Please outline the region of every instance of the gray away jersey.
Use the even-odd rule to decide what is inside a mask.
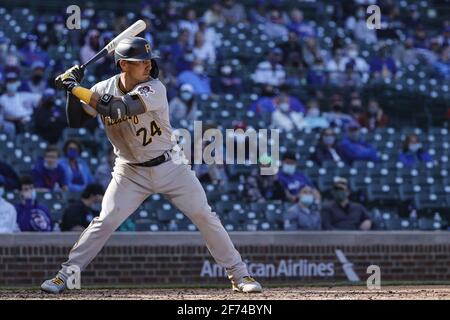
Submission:
[[[174,146],[176,142],[171,140],[172,129],[169,118],[169,110],[165,86],[157,79],[151,79],[148,81],[137,85],[129,94],[138,96],[145,106],[147,111],[140,115],[113,120],[98,114],[93,108],[83,103],[83,107],[87,113],[94,116],[99,115],[105,127],[106,135],[114,148],[114,152],[119,159],[127,163],[137,163],[144,162],[159,156]],[[97,93],[101,96],[106,93],[116,96],[123,96],[124,94],[118,87],[120,75],[116,75],[93,86],[90,90]]]

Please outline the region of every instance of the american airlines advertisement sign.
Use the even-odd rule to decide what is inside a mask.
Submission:
[[[311,262],[305,259],[295,260],[286,260],[282,259],[274,263],[256,263],[245,261],[248,266],[249,272],[252,276],[265,278],[288,277],[321,277],[325,278],[335,276],[337,266],[341,268],[350,282],[355,282],[360,280],[358,276],[353,269],[353,264],[349,261],[341,250],[336,250],[335,252],[340,265],[336,266],[334,262]],[[226,272],[224,268],[219,265],[208,260],[204,260],[200,276],[203,277],[222,277],[226,276]]]

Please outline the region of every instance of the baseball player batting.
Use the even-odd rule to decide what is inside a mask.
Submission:
[[[94,259],[111,235],[127,217],[133,213],[150,194],[161,193],[191,219],[200,231],[213,258],[226,269],[234,291],[245,292],[262,292],[262,286],[250,276],[246,266],[216,214],[208,204],[205,192],[190,166],[179,160],[185,157],[178,145],[171,140],[172,128],[170,123],[166,88],[158,78],[158,66],[149,44],[144,38],[132,37],[120,41],[115,50],[115,63],[121,73],[98,83],[89,89],[80,86],[85,69],[77,66],[71,68],[57,78],[68,93],[66,105],[67,116],[70,127],[81,127],[88,120],[99,115],[104,124],[107,136],[114,148],[117,157],[112,174],[112,178],[103,199],[101,212],[84,231],[70,252],[68,259],[54,278],[43,282],[41,289],[46,292],[57,294],[63,292],[67,287],[67,280],[71,274],[72,267],[82,270]]]

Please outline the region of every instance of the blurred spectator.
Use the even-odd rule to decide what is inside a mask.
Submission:
[[[172,73],[178,73],[189,69],[192,62],[194,60],[192,52],[188,54],[190,46],[189,45],[189,31],[185,29],[180,30],[178,38],[176,43],[172,44],[169,49],[169,59],[175,67],[175,70],[172,70]]]
[[[17,213],[17,222],[19,227],[22,232],[49,232],[53,230],[53,224],[49,210],[45,205],[39,203],[36,198],[36,192],[32,177],[28,176],[24,176],[20,178],[21,185],[21,189],[20,193],[21,201],[15,205]]]
[[[234,25],[240,22],[245,22],[247,19],[245,10],[242,4],[237,3],[233,0],[224,0],[223,2],[223,6],[222,13],[226,20],[229,24]]]
[[[412,167],[418,163],[422,162],[424,163],[428,162],[432,162],[433,160],[432,156],[424,149],[420,141],[418,135],[412,134],[406,137],[403,144],[402,151],[399,156],[399,160],[404,166],[408,167]]]
[[[222,12],[222,8],[221,1],[215,0],[210,7],[204,14],[203,17],[207,25],[215,24],[221,22],[225,22],[225,18]]]
[[[3,181],[3,184],[6,190],[11,190],[18,189],[20,186],[19,178],[18,175],[14,169],[11,165],[1,160],[0,161],[0,181]]]
[[[268,175],[261,175],[261,169],[266,168],[271,166],[273,159],[269,156],[266,155],[259,158],[259,166],[252,170],[251,174],[244,178],[244,186],[241,193],[241,197],[246,201],[253,203],[261,203],[273,200],[285,200],[285,194],[284,187],[280,183],[276,174]]]
[[[448,46],[441,50],[443,51],[442,52],[438,60],[433,65],[436,70],[442,77],[448,81],[449,79],[450,81],[450,46]]]
[[[11,72],[6,75],[6,93],[0,96],[0,103],[4,108],[4,112],[5,120],[13,122],[16,126],[16,130],[20,132],[23,130],[23,125],[29,122],[33,113],[33,109],[38,103],[41,98],[41,94],[24,92],[18,92],[20,85],[19,75],[15,72]]]
[[[403,42],[398,43],[395,48],[393,52],[393,58],[397,61],[399,61],[400,65],[405,66],[407,66],[413,64],[417,64],[419,55],[417,51],[414,47],[414,43],[413,38],[409,37]]]
[[[265,84],[277,87],[284,83],[286,75],[284,68],[280,63],[282,56],[282,52],[280,48],[275,48],[270,50],[267,60],[259,63],[256,68],[255,72],[252,76],[253,80],[258,84]]]
[[[198,24],[196,11],[192,8],[188,8],[190,9],[187,9],[185,15],[185,19],[181,20],[179,23],[179,29],[182,30],[188,30],[189,34],[189,38],[188,36],[189,42],[188,42],[191,47],[194,43],[194,38],[199,29],[199,25]]]
[[[350,62],[353,66],[353,69],[358,72],[368,72],[369,70],[369,66],[365,59],[360,56],[360,50],[358,45],[354,43],[350,43],[345,50],[345,53],[343,58],[340,62],[340,70],[344,70],[345,72],[345,69]]]
[[[5,190],[5,180],[0,175],[0,233],[8,233],[19,232],[20,230],[17,224],[17,215],[15,207],[4,198]]]
[[[44,157],[40,157],[35,164],[32,170],[32,174],[34,182],[34,185],[38,191],[46,191],[50,190],[55,191],[68,191],[67,180],[64,169],[59,163],[59,152],[57,148],[53,146],[48,146],[44,153]]]
[[[80,55],[81,63],[83,64],[85,63],[91,58],[101,49],[100,46],[101,46],[100,39],[100,34],[98,30],[94,29],[92,29],[86,35],[83,47],[81,48]],[[103,58],[96,62],[96,64],[100,64],[104,62]]]
[[[331,107],[331,111],[323,113],[324,116],[330,124],[330,125],[334,127],[343,128],[350,123],[357,121],[352,118],[349,114],[345,112],[344,107],[344,101],[341,95],[335,94],[330,97],[329,103]]]
[[[182,72],[182,73],[178,75],[177,82],[181,85],[187,83],[191,85],[194,89],[194,94],[205,94],[209,96],[212,92],[211,89],[210,80],[208,76],[206,75],[203,62],[200,60],[195,60],[192,64],[192,70],[186,70]]]
[[[210,183],[224,185],[228,182],[228,177],[225,170],[224,165],[213,163],[215,164],[194,164],[193,169],[196,175],[200,182],[205,183]]]
[[[259,114],[272,113],[278,109],[282,109],[297,112],[304,113],[305,109],[304,105],[295,97],[289,94],[289,90],[288,86],[284,85],[280,89],[280,93],[273,97],[262,97],[252,104],[250,108],[253,111]],[[284,105],[288,103],[288,107]]]
[[[361,204],[352,202],[349,201],[350,192],[347,181],[346,179],[341,178],[336,181],[333,186],[332,193],[334,200],[322,208],[322,224],[324,230],[371,230],[372,224],[367,211]]]
[[[429,41],[430,41],[429,37],[427,35],[427,31],[423,25],[422,24],[418,24],[411,28],[411,29],[415,28],[414,41],[414,46],[415,48],[420,50],[424,50],[428,49],[430,45]]]
[[[418,26],[419,25],[421,25],[420,12],[419,12],[416,4],[410,4],[408,8],[407,15],[402,19],[404,24],[407,29],[411,30]]]
[[[170,119],[171,123],[175,128],[179,126],[185,127],[192,123],[197,119],[198,107],[197,101],[194,95],[194,89],[192,85],[187,82],[180,87],[178,95],[171,100],[169,104]],[[185,125],[181,125],[182,122]]]
[[[355,122],[359,122],[361,119],[363,115],[364,111],[362,103],[362,101],[358,92],[359,91],[354,91],[350,96],[350,106],[349,104],[351,118],[352,117],[355,121]]]
[[[114,167],[116,156],[114,152],[113,148],[110,148],[108,153],[104,156],[101,159],[100,165],[97,168],[95,172],[95,181],[96,181],[106,190],[111,180],[112,176],[112,172]]]
[[[315,88],[324,86],[326,83],[327,75],[326,73],[324,61],[322,57],[317,57],[317,58],[312,65],[310,65],[308,70],[307,77],[307,81],[310,86],[315,87]]]
[[[25,46],[19,50],[19,54],[22,65],[29,67],[36,62],[41,62],[45,65],[48,65],[49,59],[48,54],[44,51],[38,46],[38,40],[37,36],[33,34],[29,34],[26,39]]]
[[[370,29],[367,27],[366,14],[366,7],[362,6],[359,6],[356,12],[356,16],[349,16],[346,21],[346,29],[352,32],[355,39],[359,41],[364,42],[368,44],[373,44],[377,42],[377,34],[375,29]]]
[[[5,110],[2,104],[1,103],[1,96],[0,98],[0,132],[3,132],[8,135],[9,139],[14,140],[15,138],[16,133],[16,129],[14,123],[10,121],[5,120]]]
[[[213,47],[213,49],[217,48],[221,46],[221,35],[220,35],[216,32],[214,27],[209,25],[205,23],[204,19],[200,19],[199,24],[199,32],[203,33],[205,43]]]
[[[324,59],[319,46],[315,37],[310,37],[306,39],[306,43],[303,47],[303,58],[306,64],[311,67],[312,66],[318,62],[316,61],[323,61]]]
[[[265,34],[267,34],[269,38],[274,39],[280,39],[287,38],[288,34],[288,30],[284,23],[283,18],[280,13],[277,9],[274,9],[270,11],[269,20],[265,23],[264,30]]]
[[[288,132],[294,129],[301,130],[304,126],[303,121],[303,117],[305,110],[304,105],[296,98],[292,96],[289,96],[287,90],[283,89],[280,95],[276,97],[272,100],[274,105],[274,110],[272,114],[272,118],[271,123],[274,128],[277,128]]]
[[[67,180],[68,184],[68,188],[70,192],[80,192],[84,190],[88,184],[93,183],[92,173],[91,172],[88,164],[85,160],[81,158],[82,148],[81,144],[76,140],[70,139],[65,142],[63,149],[64,156],[59,162],[65,172],[65,176]]]
[[[50,144],[56,144],[61,136],[63,131],[66,126],[67,128],[67,122],[64,110],[60,107],[55,105],[55,97],[54,99],[56,93],[54,89],[50,88],[45,90],[41,100],[40,101],[38,106],[33,115],[33,119],[34,129],[36,133]]]
[[[360,128],[359,124],[352,123],[347,126],[347,134],[341,141],[338,146],[339,152],[345,162],[350,165],[355,161],[373,161],[375,162],[380,160],[377,150],[373,146],[366,142],[361,139],[360,134]]]
[[[343,73],[339,73],[339,74],[335,80],[336,81],[335,85],[342,88],[359,88],[363,85],[363,80],[359,72],[354,69],[355,65],[354,61],[350,61],[345,65],[345,69]]]
[[[283,61],[285,62],[285,66],[286,65],[294,63],[297,63],[303,67],[304,67],[305,62],[303,61],[302,52],[302,47],[300,43],[298,35],[294,32],[290,31],[288,35],[288,40],[280,45],[280,49],[282,50],[283,54]]]
[[[299,190],[305,185],[311,186],[313,189],[314,187],[310,179],[305,175],[297,171],[297,165],[296,154],[289,152],[284,154],[282,161],[282,165],[281,170],[278,174],[278,180],[283,187],[285,191],[286,198],[291,202],[297,202]],[[316,198],[320,198],[320,193],[314,188],[314,193]]]
[[[44,79],[45,66],[42,62],[38,61],[32,64],[31,69],[32,73],[30,79],[26,81],[24,85],[18,90],[34,93],[41,94],[47,87],[47,82],[45,78]]]
[[[314,37],[315,35],[315,31],[313,27],[313,26],[308,23],[304,22],[304,17],[302,11],[297,8],[295,8],[291,10],[291,14],[290,15],[291,21],[287,26],[289,30],[290,31],[294,32],[301,38]]]
[[[385,114],[383,110],[379,105],[378,101],[374,99],[370,99],[367,106],[367,110],[359,117],[358,122],[364,127],[370,130],[374,130],[377,128],[385,127],[388,122],[388,118]]]
[[[213,91],[215,92],[228,93],[239,96],[242,92],[243,87],[242,86],[242,78],[231,65],[227,64],[219,65],[219,73],[213,80]]]
[[[266,0],[257,0],[255,5],[250,8],[249,17],[250,15],[250,21],[253,23],[264,24],[266,23],[268,19],[267,20]]]
[[[329,127],[329,123],[325,117],[321,114],[320,106],[317,100],[318,99],[310,99],[307,104],[307,108],[306,115],[304,119],[304,122],[305,128],[315,129],[318,128],[327,128]]]
[[[320,166],[322,166],[323,162],[327,161],[331,161],[338,162],[342,161],[342,157],[339,151],[336,146],[337,146],[337,138],[332,129],[328,128],[322,131],[317,145],[316,145],[314,153],[311,155],[311,159]]]
[[[376,55],[371,59],[370,64],[370,71],[373,77],[378,78],[393,78],[397,72],[397,68],[394,60],[388,54],[387,50],[388,50],[386,46],[382,46],[378,51]]]
[[[83,191],[81,195],[81,199],[70,205],[65,211],[63,215],[61,227],[61,231],[83,231],[91,223],[94,218],[100,214],[104,192],[104,190],[102,186],[98,184],[89,184]]]
[[[343,62],[344,60],[344,53],[343,49],[339,48],[333,50],[333,54],[331,58],[326,64],[326,71],[328,71],[330,84],[336,85],[339,84],[340,76],[341,73],[345,71],[345,66]]]
[[[289,208],[286,213],[285,217],[284,230],[321,230],[321,218],[319,206],[315,202],[314,189],[306,185],[300,189],[298,198],[299,198],[298,202]]]
[[[195,38],[193,50],[194,59],[203,61],[204,62],[211,64],[215,63],[216,57],[215,50],[212,44],[207,42],[205,42],[205,36],[203,32],[198,32],[195,34]]]

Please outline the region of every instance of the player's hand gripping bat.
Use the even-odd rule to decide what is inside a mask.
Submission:
[[[81,72],[90,65],[102,58],[108,54],[114,51],[120,41],[126,38],[135,36],[146,29],[146,25],[143,20],[139,20],[125,30],[112,40],[100,51],[88,61],[84,64],[80,66]],[[61,76],[60,74],[55,80],[55,84],[57,88],[63,88]]]

